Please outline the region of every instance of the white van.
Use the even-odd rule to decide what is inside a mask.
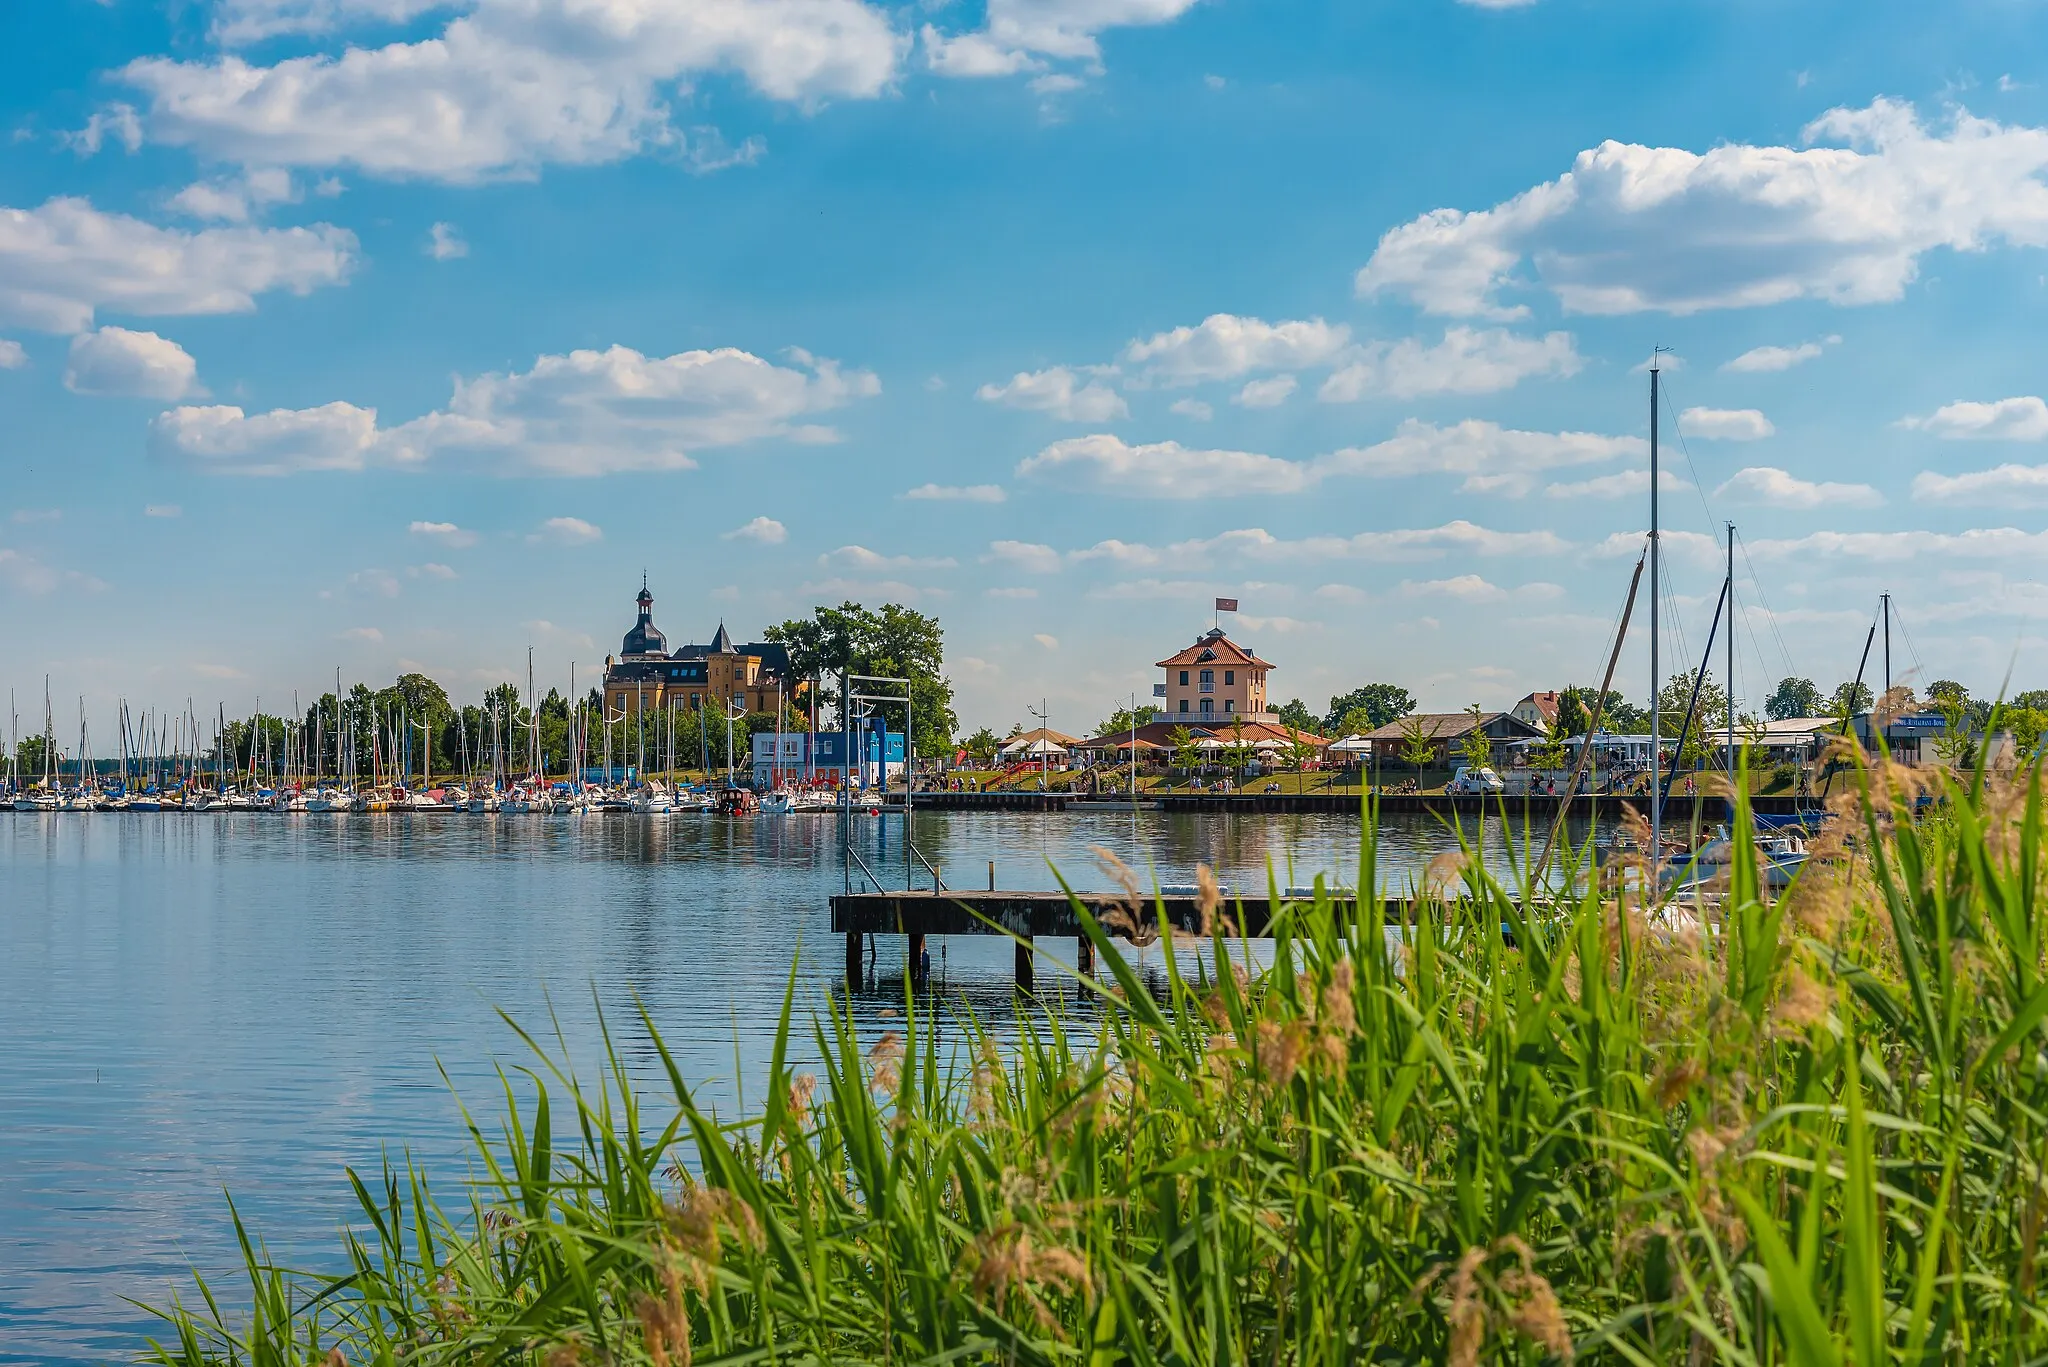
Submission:
[[[1475,771],[1467,766],[1459,765],[1445,789],[1446,795],[1486,795],[1503,793],[1506,784],[1491,767],[1483,767]]]

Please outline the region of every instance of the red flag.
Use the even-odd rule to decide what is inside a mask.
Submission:
[[[1215,601],[1215,611],[1223,611],[1238,612],[1238,599],[1217,597]]]

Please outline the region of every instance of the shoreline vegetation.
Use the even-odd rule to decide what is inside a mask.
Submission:
[[[1853,751],[1804,869],[1774,901],[1740,840],[1715,905],[1650,904],[1608,878],[1545,901],[1529,868],[1486,869],[1475,851],[1439,859],[1421,880],[1425,915],[1389,936],[1368,913],[1344,923],[1321,891],[1282,916],[1265,970],[1220,933],[1231,908],[1205,879],[1213,936],[1192,944],[1201,967],[1148,986],[1115,944],[1157,934],[1143,897],[1087,928],[1102,969],[1092,1003],[1061,1013],[1020,1009],[1013,1044],[964,1019],[941,1034],[928,1001],[907,996],[901,1030],[864,1045],[844,1000],[809,1025],[817,1075],[792,1067],[796,979],[785,996],[762,1107],[742,1120],[707,1114],[644,1015],[671,1094],[636,1093],[613,1050],[585,1077],[539,1042],[497,1125],[472,1117],[473,1178],[448,1200],[414,1170],[351,1178],[362,1209],[334,1277],[276,1269],[238,1220],[250,1283],[175,1303],[149,1360],[165,1364],[706,1364],[780,1361],[1054,1363],[1334,1362],[1867,1364],[2037,1361],[2047,1348],[2048,922],[2041,900],[2041,775],[1951,774],[1864,763]],[[1372,822],[1364,823],[1357,888],[1378,888]]]

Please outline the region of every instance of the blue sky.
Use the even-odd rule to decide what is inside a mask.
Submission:
[[[1393,680],[1443,709],[1596,677],[1646,514],[1646,355],[1666,346],[1670,657],[1704,639],[1726,519],[1742,534],[1739,693],[1754,701],[1788,671],[1831,684],[1851,674],[1880,591],[1895,594],[1895,672],[1959,678],[1981,692],[2046,685],[2048,422],[2038,350],[2048,260],[2048,73],[2036,4],[1704,4],[1043,0],[887,5],[848,0],[51,0],[0,20],[0,461],[0,678],[38,724],[44,674],[61,705],[277,706],[329,682],[425,669],[466,697],[536,661],[544,683],[589,679],[627,626],[643,568],[671,641],[757,628],[839,598],[909,601],[944,621],[963,723],[1005,726],[1044,696],[1062,729],[1085,730],[1209,622],[1212,596],[1240,598],[1234,634],[1274,662],[1277,699]],[[1648,660],[1633,648],[1622,681],[1643,694]]]

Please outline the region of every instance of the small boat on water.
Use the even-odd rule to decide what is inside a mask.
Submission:
[[[631,810],[637,814],[650,815],[667,815],[675,810],[674,800],[670,792],[659,784],[648,784],[639,789],[631,800]]]
[[[1666,884],[1685,890],[1699,890],[1711,883],[1724,882],[1731,873],[1736,848],[1726,826],[1715,828],[1710,838],[1692,852],[1666,859],[1663,877]],[[1774,892],[1788,887],[1808,857],[1802,833],[1794,827],[1756,832],[1752,838],[1759,883]]]

